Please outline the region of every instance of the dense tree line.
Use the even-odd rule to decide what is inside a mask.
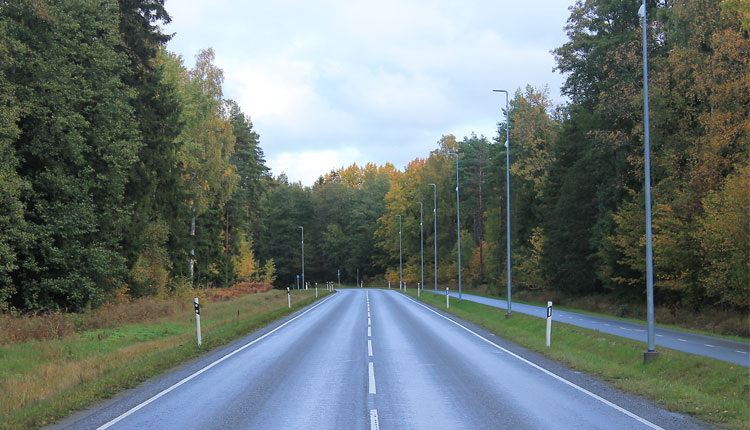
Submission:
[[[512,274],[514,288],[555,290],[569,295],[606,294],[639,302],[645,292],[642,46],[637,3],[619,0],[580,0],[572,7],[566,30],[570,40],[554,51],[558,70],[566,75],[567,105],[555,107],[546,88],[525,87],[511,95],[508,125],[499,111],[497,136],[442,137],[427,158],[418,158],[400,170],[389,164],[342,167],[321,176],[311,187],[289,181],[284,174],[271,179],[251,119],[222,94],[223,77],[210,49],[199,52],[192,70],[163,47],[169,39],[157,26],[170,20],[161,0],[0,1],[0,230],[0,310],[82,309],[123,293],[135,296],[166,293],[192,285],[223,286],[246,280],[266,280],[281,287],[293,284],[301,271],[301,226],[305,234],[305,276],[309,282],[364,280],[371,285],[399,281],[398,215],[402,216],[404,278],[411,286],[420,281],[420,206],[423,202],[425,284],[434,283],[433,243],[438,242],[438,283],[456,283],[459,227],[463,282],[488,285],[502,293],[506,280],[506,151],[510,150]],[[750,12],[745,2],[733,0],[648,1],[655,285],[657,302],[675,309],[703,304],[747,310],[750,303],[750,144]],[[460,190],[461,225],[456,224],[456,185]]]
[[[177,57],[164,50],[169,37],[158,26],[171,20],[161,0],[120,0],[114,3],[94,0],[0,1],[0,261],[0,310],[84,309],[123,293],[133,296],[164,293],[191,285],[228,285],[241,280],[274,279],[273,261],[260,268],[252,253],[253,220],[258,216],[257,204],[268,176],[258,138],[250,120],[236,104],[222,97],[223,72],[212,64],[213,52],[209,49],[197,54],[195,67],[188,70]]]

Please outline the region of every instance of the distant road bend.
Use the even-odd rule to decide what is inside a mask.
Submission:
[[[746,367],[750,367],[750,343],[726,339],[718,337],[701,335],[688,332],[655,327],[656,345],[680,351],[712,358],[740,365]],[[553,319],[565,323],[647,343],[646,325],[567,311],[554,310]],[[497,299],[463,293],[463,299],[507,310],[507,304],[506,300]],[[513,302],[512,311],[530,315],[546,319],[546,308]],[[451,290],[450,295],[457,298],[458,294]],[[439,295],[446,292],[438,290]]]
[[[695,429],[703,427],[686,417],[666,411],[642,400],[617,391],[603,383],[567,369],[433,309],[395,291],[358,289],[341,291],[217,352],[147,383],[98,408],[81,413],[54,428],[75,429],[480,429]]]

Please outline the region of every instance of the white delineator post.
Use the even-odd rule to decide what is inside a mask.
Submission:
[[[287,292],[288,304],[288,308],[292,307],[291,306],[290,297],[290,289],[291,288],[287,287]]]
[[[318,291],[317,282],[315,285],[315,296],[317,299],[318,295]]]
[[[546,346],[549,347],[551,343],[551,336],[552,314],[552,302],[548,300],[547,305],[547,310],[546,319],[547,323],[546,330]]]
[[[418,297],[420,297],[420,283],[418,283],[417,292],[418,290]]]
[[[446,308],[450,309],[449,308],[449,289],[450,288],[446,287]]]
[[[198,298],[194,298],[194,305],[196,321],[197,343],[197,344],[200,348],[202,342],[201,341],[200,315],[199,300]]]
[[[390,289],[391,288],[391,284],[389,280],[388,282],[388,288]]]

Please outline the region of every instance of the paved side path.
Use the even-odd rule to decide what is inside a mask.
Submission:
[[[656,346],[661,346],[680,351],[712,358],[740,365],[746,367],[750,367],[750,343],[724,339],[716,337],[701,335],[675,330],[655,327]],[[560,310],[553,310],[553,320],[610,334],[639,341],[647,342],[647,336],[646,325]],[[530,315],[546,319],[546,308],[513,302],[512,311]],[[507,310],[507,301],[463,293],[463,299]],[[450,291],[451,297],[458,297],[458,293]],[[437,291],[444,295],[445,291]],[[425,293],[431,292],[428,288]]]

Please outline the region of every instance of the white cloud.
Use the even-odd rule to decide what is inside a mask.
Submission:
[[[355,148],[345,148],[340,150],[305,151],[297,152],[282,152],[272,158],[268,158],[268,165],[271,169],[272,175],[277,176],[282,173],[286,174],[291,182],[301,181],[304,185],[310,185],[320,177],[331,171],[342,167],[346,167],[356,162],[360,152]]]
[[[253,121],[261,137],[261,144],[275,174],[285,171],[291,180],[309,184],[331,169],[342,165],[391,162],[400,168],[416,157],[426,157],[442,134],[455,134],[459,139],[472,131],[493,137],[505,102],[490,90],[501,87],[512,91],[530,84],[539,87],[549,83],[552,97],[558,99],[562,77],[552,72],[554,61],[549,51],[564,43],[568,1],[538,0],[532,10],[521,2],[498,2],[494,0],[383,0],[375,2],[345,0],[250,2],[219,0],[208,3],[196,0],[168,0],[166,6],[174,21],[165,31],[178,33],[168,47],[190,61],[199,48],[214,47],[217,65],[225,70],[225,97],[235,99]]]

